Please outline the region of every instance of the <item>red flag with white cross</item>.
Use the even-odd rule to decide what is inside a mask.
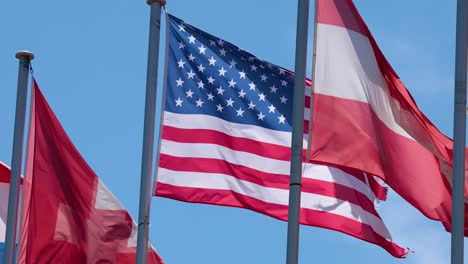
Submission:
[[[34,80],[34,95],[32,117],[33,124],[30,138],[34,143],[28,155],[31,175],[28,175],[28,181],[26,193],[26,232],[23,236],[20,255],[20,263],[135,263],[137,227],[126,210],[100,180],[76,149],[62,127],[43,96]],[[148,263],[163,264],[162,260],[153,248],[149,248]]]

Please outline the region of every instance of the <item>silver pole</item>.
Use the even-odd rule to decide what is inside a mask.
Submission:
[[[291,157],[290,178],[289,206],[288,217],[287,259],[286,264],[298,264],[299,242],[299,229],[300,211],[301,189],[302,160],[304,128],[304,120],[303,116],[304,110],[305,83],[306,73],[307,47],[308,34],[309,0],[298,0],[297,26],[296,39],[295,70],[295,79],[293,101],[294,101],[293,108]]]
[[[464,213],[465,197],[464,193],[465,173],[465,164],[466,110],[467,94],[466,90],[467,86],[467,72],[468,18],[467,0],[458,0],[457,7],[456,41],[455,76],[454,99],[454,133],[453,172],[452,186],[453,190],[452,205],[452,222],[451,245],[451,264],[463,264],[464,254]]]
[[[15,257],[15,249],[17,230],[18,208],[18,204],[22,163],[23,145],[25,121],[27,99],[28,81],[30,65],[30,61],[34,58],[34,54],[28,51],[20,51],[16,53],[16,58],[19,59],[19,69],[17,91],[14,134],[13,141],[11,171],[8,204],[8,209],[5,240],[5,249],[3,263],[8,264],[13,264]]]
[[[147,71],[146,90],[144,125],[141,171],[139,209],[137,247],[137,253],[136,260],[137,264],[146,264],[147,262],[149,222],[151,194],[151,180],[153,160],[154,142],[155,120],[157,85],[157,78],[159,55],[160,32],[161,12],[161,7],[165,5],[165,0],[148,0],[147,3],[151,6],[150,17],[150,24]]]

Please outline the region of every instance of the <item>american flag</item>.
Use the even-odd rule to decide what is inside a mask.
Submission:
[[[164,110],[161,125],[155,195],[183,201],[246,208],[287,222],[288,205],[293,86],[293,73],[283,68],[262,60],[238,47],[188,24],[172,15],[167,15],[167,42]],[[386,189],[374,178],[365,173],[308,163],[303,165],[303,182],[301,206],[301,224],[333,229],[381,246],[394,256],[403,257],[407,252],[393,242],[389,232],[376,210],[377,200],[384,198]],[[304,111],[305,129],[310,118],[310,104],[306,103]],[[310,102],[310,84],[306,89],[305,101]]]

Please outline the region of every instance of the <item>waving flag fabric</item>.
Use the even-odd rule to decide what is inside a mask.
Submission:
[[[8,203],[9,186],[10,180],[10,168],[4,163],[0,162],[0,264],[3,263],[3,258],[5,242],[6,226]]]
[[[30,147],[32,160],[27,161],[32,168],[32,175],[28,176],[31,181],[28,185],[26,206],[27,216],[27,226],[26,233],[23,237],[20,255],[20,263],[122,263],[135,263],[136,251],[136,235],[137,227],[128,213],[96,175],[81,156],[66,134],[34,81],[33,83],[34,93],[33,117],[34,123],[31,135],[34,139],[34,147]],[[159,264],[164,262],[151,247],[148,258],[148,263]]]
[[[317,37],[314,114],[313,123],[312,160],[354,168],[381,177],[388,185],[429,218],[442,221],[446,229],[450,231],[451,213],[451,182],[453,142],[439,131],[419,109],[406,88],[394,71],[380,50],[366,25],[351,0],[318,0]]]
[[[3,259],[5,243],[6,226],[7,220],[8,207],[8,203],[10,183],[10,178],[11,170],[9,166],[5,164],[0,161],[0,264],[3,264]],[[21,215],[21,207],[18,211],[18,214]],[[23,190],[21,186],[20,194]],[[22,200],[20,195],[20,205]],[[23,183],[21,178],[20,184]],[[19,239],[17,235],[17,242]],[[19,231],[19,226],[18,229]]]
[[[168,15],[168,41],[165,98],[157,175],[155,195],[183,201],[245,208],[286,221],[288,206],[293,83],[293,76],[289,71],[262,60],[228,42],[213,36],[190,25],[173,16]],[[358,171],[346,170],[309,163],[303,167],[303,189],[301,205],[301,223],[336,230],[381,246],[394,256],[403,257],[406,252],[393,242],[387,229],[375,208],[376,192],[381,199],[385,192],[373,177]],[[303,116],[310,116],[310,110],[305,108]],[[310,86],[306,93],[310,94]]]

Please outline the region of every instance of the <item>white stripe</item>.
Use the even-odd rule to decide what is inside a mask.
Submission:
[[[98,187],[96,196],[95,207],[96,209],[107,210],[125,210],[125,209],[121,204],[109,190],[105,185],[99,178],[98,180]]]
[[[364,195],[373,203],[376,199],[375,194],[371,191],[369,186],[355,177],[337,168],[322,165],[314,164],[305,164],[305,169],[303,175],[304,178],[316,179],[341,185],[348,187]]]
[[[177,157],[207,158],[211,159],[224,160],[230,163],[243,166],[268,173],[285,175],[286,177],[290,172],[290,162],[273,159],[241,151],[236,151],[223,146],[213,144],[197,143],[181,143],[168,140],[162,140],[161,145],[161,153]],[[373,203],[375,200],[375,196],[369,189],[365,183],[339,169],[322,165],[312,164],[303,164],[303,177],[313,179],[339,184],[354,189],[364,195]]]
[[[222,174],[214,174],[190,172],[181,172],[159,168],[158,182],[180,187],[201,188],[224,190],[228,190],[260,200],[269,203],[288,206],[288,197],[289,191],[280,189],[264,187],[250,182],[239,180],[231,176]],[[387,239],[391,240],[391,237],[382,220],[370,213],[369,213],[359,206],[337,199],[331,197],[307,193],[302,193],[301,200],[301,207],[308,209],[322,211],[342,216],[371,226],[374,231]]]
[[[283,132],[251,125],[240,124],[224,121],[223,119],[207,115],[183,114],[178,114],[165,111],[164,116],[163,125],[184,129],[208,129],[224,133],[231,136],[245,138],[253,140],[287,147],[291,147],[291,132]],[[306,137],[303,142],[305,149],[307,146]]]
[[[8,206],[8,204],[9,184],[7,183],[0,182],[0,242],[5,242],[6,227],[6,223]]]
[[[180,157],[206,158],[224,160],[230,163],[240,165],[261,171],[278,174],[289,175],[289,161],[283,161],[264,157],[246,152],[239,151],[235,151],[226,147],[213,144],[193,143],[181,143],[162,139],[161,153],[173,156]]]
[[[370,42],[368,38],[357,32],[340,27],[324,24],[317,24],[317,38],[316,77],[315,93],[326,95],[368,103],[381,121],[394,132],[411,139],[413,139],[398,123],[393,113],[401,111],[398,102],[390,96],[387,84],[380,70]]]

